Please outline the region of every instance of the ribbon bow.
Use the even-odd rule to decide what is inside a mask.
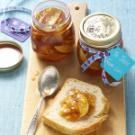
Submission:
[[[94,49],[87,46],[84,42],[80,41],[80,44],[81,48],[91,54],[92,52],[93,55],[86,60],[81,66],[83,72],[84,72],[89,68],[91,64],[95,62],[97,60],[101,60],[101,64],[103,60],[110,55],[108,51],[98,51]],[[105,85],[114,86],[116,86],[120,84],[122,82],[109,82],[109,79],[108,81],[107,76],[105,71],[103,68],[102,73],[101,78],[102,76],[102,81],[103,81]],[[120,46],[120,44],[119,44],[116,46]]]

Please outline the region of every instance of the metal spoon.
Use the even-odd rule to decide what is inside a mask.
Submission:
[[[47,96],[51,96],[57,89],[58,87],[59,77],[59,73],[57,69],[53,66],[49,66],[47,67],[46,67],[44,71],[39,78],[38,85],[38,87],[40,94],[41,97],[36,109],[36,110],[30,123],[27,133],[27,135],[34,135],[37,127],[37,122],[39,117],[39,113],[44,100]]]

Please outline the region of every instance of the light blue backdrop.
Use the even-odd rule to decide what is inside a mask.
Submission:
[[[22,115],[25,87],[26,76],[28,61],[30,39],[20,45],[22,46],[24,51],[25,59],[23,63],[20,68],[11,72],[7,73],[0,73],[0,135],[19,135],[20,131]],[[118,17],[121,22],[124,42],[126,48],[131,57],[135,58],[135,1],[133,0],[126,0],[128,1],[120,0],[84,0],[87,1],[89,7],[92,13],[95,12],[101,12],[99,11],[107,12],[117,17]],[[127,119],[128,135],[135,135],[135,65],[130,71],[126,77],[126,91]],[[42,1],[40,0],[0,0],[0,8],[2,8],[8,6],[23,6],[31,9],[35,6],[37,2]],[[31,18],[27,15],[22,13],[16,12],[18,13],[12,12],[14,13],[6,14],[0,14],[0,20],[7,17],[15,16],[22,19],[27,22],[31,24]],[[14,40],[1,33],[0,34],[0,40],[5,40],[7,39]],[[66,0],[65,2],[71,2],[71,0],[70,1]],[[79,1],[83,2],[85,1],[81,0]]]

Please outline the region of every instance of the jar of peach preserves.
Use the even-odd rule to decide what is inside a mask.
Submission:
[[[45,60],[56,61],[62,59],[68,55],[73,51],[73,47],[75,43],[75,34],[73,24],[71,18],[70,12],[66,4],[62,2],[54,0],[50,0],[39,3],[33,11],[32,20],[33,24],[32,25],[32,45],[33,49],[37,54],[38,57]]]
[[[82,70],[85,71],[85,70],[91,74],[92,75],[100,75],[102,70],[101,66],[101,62],[109,49],[119,46],[120,47],[124,46],[122,44],[121,28],[120,23],[115,17],[105,13],[97,13],[95,14],[89,15],[85,17],[82,21],[80,25],[80,38],[78,42],[77,53],[79,61],[81,65]],[[98,54],[99,56],[100,54],[101,58],[99,58]],[[102,54],[103,56],[103,57],[101,56]]]

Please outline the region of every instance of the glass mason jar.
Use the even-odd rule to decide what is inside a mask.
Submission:
[[[77,52],[78,58],[81,65],[91,57],[96,54],[100,52],[100,53],[105,52],[108,50],[117,46],[122,47],[122,42],[121,29],[120,22],[114,17],[108,14],[102,13],[98,13],[90,15],[89,15],[85,17],[82,21],[80,25],[80,38],[78,43]],[[88,72],[92,75],[97,75],[101,74],[102,69],[101,67],[101,63],[102,59],[96,59],[98,60],[93,60],[94,62],[88,67],[87,72]]]
[[[68,55],[73,51],[73,49],[75,42],[75,34],[73,24],[71,18],[70,12],[66,4],[62,2],[54,0],[50,0],[39,3],[33,11],[32,20],[32,38],[31,36],[32,41],[32,45],[33,49],[41,59],[53,61],[56,61],[62,59]]]

